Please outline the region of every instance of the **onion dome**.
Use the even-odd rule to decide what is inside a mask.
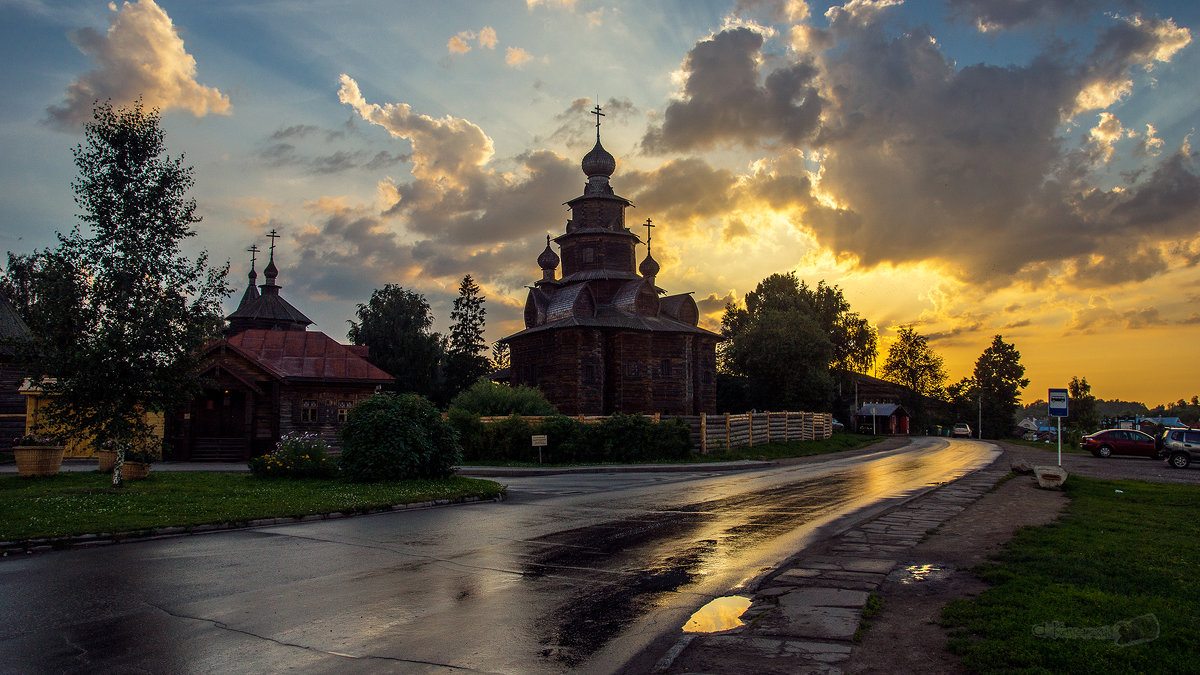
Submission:
[[[660,265],[652,256],[649,251],[648,251],[645,259],[640,264],[638,270],[643,277],[654,278],[660,270]]]
[[[274,284],[275,280],[278,276],[278,269],[273,260],[273,252],[268,265],[264,270],[264,275],[268,284]]]
[[[550,235],[546,235],[547,242],[546,247],[542,253],[538,256],[537,263],[542,270],[551,270],[556,269],[560,262],[560,258],[552,249],[550,245]]]
[[[611,177],[615,170],[616,166],[616,161],[614,157],[603,148],[597,134],[597,142],[591,151],[584,156],[581,165],[584,174],[589,177],[598,176]]]

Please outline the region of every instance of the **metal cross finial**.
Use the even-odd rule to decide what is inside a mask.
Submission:
[[[647,238],[646,242],[649,250],[652,233],[651,228],[657,227],[652,224],[652,220],[648,217],[644,225],[647,229]]]
[[[551,242],[551,236],[552,235],[548,234],[546,236],[547,247],[549,247]]]
[[[276,229],[272,229],[267,236],[271,239],[270,250],[270,257],[273,262],[273,254],[275,247],[275,239],[279,238],[281,235],[278,234]]]
[[[253,270],[255,265],[256,259],[256,255],[260,250],[256,244],[252,244],[249,248],[246,249],[247,252],[251,252],[251,264]]]
[[[597,104],[591,112],[591,114],[596,115],[596,124],[597,142],[599,140],[600,117],[606,116],[601,111],[601,107]]]

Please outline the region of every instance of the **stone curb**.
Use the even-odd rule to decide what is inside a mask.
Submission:
[[[898,561],[930,531],[945,523],[991,490],[1008,471],[1003,452],[991,463],[953,481],[921,491],[864,520],[837,530],[823,539],[827,553],[797,555],[752,583],[751,606],[742,614],[743,626],[726,631],[708,634],[683,634],[653,667],[653,673],[679,673],[680,658],[690,662],[683,666],[700,667],[705,673],[742,673],[750,663],[767,672],[840,673],[838,665],[849,659],[868,599],[892,573]]]
[[[361,511],[317,513],[299,516],[270,517],[243,521],[202,524],[190,526],[168,526],[126,531],[0,542],[0,559],[19,553],[33,554],[57,550],[82,549],[115,544],[273,526],[303,523],[393,512],[490,501],[499,502],[505,500],[506,494],[490,498],[474,496],[433,500],[393,505]]]

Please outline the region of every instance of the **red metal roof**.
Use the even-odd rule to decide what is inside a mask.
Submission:
[[[395,379],[356,353],[357,349],[339,343],[319,331],[301,331],[250,329],[236,334],[228,338],[228,343],[287,379],[297,378],[325,380],[389,382]]]

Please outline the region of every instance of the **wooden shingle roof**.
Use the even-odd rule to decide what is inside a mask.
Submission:
[[[224,342],[245,356],[261,364],[264,368],[285,380],[314,380],[384,384],[392,382],[394,378],[365,359],[361,348],[341,344],[319,331],[309,331],[250,329],[231,336]],[[220,343],[215,343],[208,350],[216,348]]]

